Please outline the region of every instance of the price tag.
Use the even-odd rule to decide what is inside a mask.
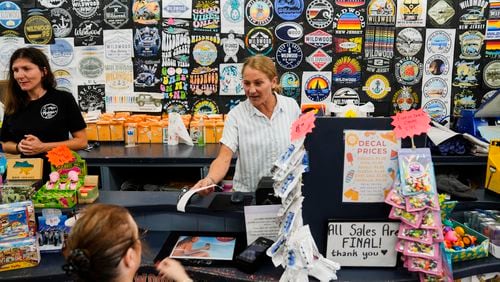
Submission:
[[[398,113],[394,116],[392,116],[393,122],[390,124],[394,126],[394,130],[396,137],[400,138],[411,137],[425,133],[429,130],[430,126],[430,119],[427,113],[420,109],[405,111]]]
[[[300,116],[297,120],[293,122],[291,130],[291,140],[292,142],[298,139],[305,137],[306,134],[312,132],[312,129],[316,126],[314,125],[315,117],[314,112],[310,111]]]

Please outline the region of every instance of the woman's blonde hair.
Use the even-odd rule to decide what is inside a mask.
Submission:
[[[242,74],[247,67],[248,67],[259,71],[263,73],[272,81],[276,76],[277,82],[276,86],[272,90],[274,92],[281,93],[282,89],[281,84],[280,86],[279,79],[277,69],[272,59],[266,56],[260,54],[255,56],[247,57],[243,63]]]

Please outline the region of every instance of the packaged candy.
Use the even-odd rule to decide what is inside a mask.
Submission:
[[[434,242],[444,242],[444,236],[442,230],[441,232],[441,228],[439,229],[437,229],[433,230],[432,235],[431,233],[433,241]]]
[[[442,273],[442,269],[441,260],[428,259],[416,257],[407,257],[408,263],[408,269],[411,271],[416,271],[423,272],[429,274],[435,275],[439,275]]]
[[[422,212],[408,212],[403,209],[398,208],[396,207],[392,207],[391,212],[390,210],[389,218],[394,219],[399,219],[404,223],[405,223],[410,226],[417,228],[420,226],[423,216]]]
[[[447,280],[447,277],[446,277],[442,275],[433,275],[421,272],[419,275],[420,281],[425,282],[449,282],[454,280]]]
[[[439,230],[441,229],[441,225],[440,212],[438,211],[434,211],[429,209],[429,210],[424,211],[424,212],[420,228],[427,229],[432,229]]]
[[[399,194],[397,190],[393,189],[392,188],[385,199],[385,202],[388,204],[401,209],[404,209],[406,205],[405,204],[405,198],[401,195]]]
[[[407,256],[418,257],[430,259],[438,259],[439,257],[439,245],[437,244],[426,244],[418,242],[410,241],[406,241],[403,254]]]
[[[395,245],[395,250],[398,252],[403,253],[405,246],[406,240],[404,240],[400,239],[399,241],[398,239]]]
[[[410,226],[405,224],[401,224],[400,227],[398,234],[398,238],[422,243],[430,244],[433,242],[432,235],[432,231],[427,229],[422,229],[414,228]]]
[[[409,212],[415,211],[419,211],[423,210],[427,208],[434,210],[439,210],[439,204],[438,199],[436,194],[432,193],[421,193],[419,194],[418,194],[406,197],[405,201],[406,205],[406,210]]]
[[[435,192],[435,186],[434,172],[431,154],[429,148],[418,148],[416,149],[400,149],[398,156],[399,163],[402,194],[405,196],[416,195],[414,194]]]

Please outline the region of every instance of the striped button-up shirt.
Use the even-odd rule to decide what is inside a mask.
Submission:
[[[224,129],[222,138],[220,142],[229,147],[237,156],[233,186],[234,191],[254,192],[260,179],[264,176],[269,176],[273,164],[278,158],[287,148],[291,142],[290,139],[291,124],[300,116],[300,109],[297,103],[294,99],[280,95],[276,95],[277,99],[277,103],[270,119],[257,109],[247,100],[238,105],[228,113],[228,117],[224,125]]]

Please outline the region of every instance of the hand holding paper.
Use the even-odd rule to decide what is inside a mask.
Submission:
[[[184,212],[187,204],[192,196],[196,193],[203,190],[210,189],[217,186],[216,184],[212,184],[212,185],[196,188],[188,190],[178,201],[177,206],[177,211]]]

